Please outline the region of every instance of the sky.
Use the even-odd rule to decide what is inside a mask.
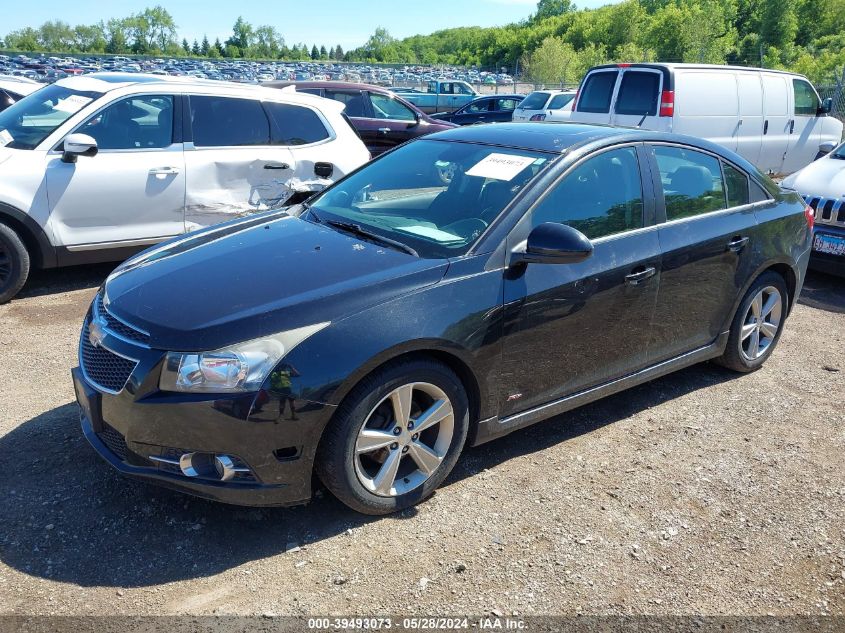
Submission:
[[[339,44],[346,50],[362,45],[378,26],[386,27],[391,35],[398,38],[459,26],[489,26],[502,25],[528,17],[536,9],[536,0],[319,0],[315,1],[293,0],[76,0],[40,0],[31,3],[12,0],[0,0],[0,35],[27,26],[35,27],[48,20],[61,20],[72,24],[90,24],[113,17],[123,17],[157,4],[164,6],[173,16],[178,28],[179,37],[201,40],[207,34],[212,43],[217,36],[223,41],[231,35],[232,26],[239,15],[254,25],[269,24],[276,27],[289,45],[302,42],[330,47]],[[589,8],[607,4],[610,0],[578,0],[577,7]]]

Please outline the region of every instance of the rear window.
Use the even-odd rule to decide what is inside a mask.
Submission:
[[[574,97],[574,94],[559,94],[553,97],[548,107],[550,110],[560,109],[564,107],[571,102]]]
[[[581,95],[577,104],[577,111],[581,112],[604,113],[609,113],[611,100],[614,87],[617,77],[617,71],[591,73],[586,80]]]
[[[519,108],[529,110],[539,110],[544,108],[551,94],[547,92],[534,92],[530,94],[520,103]]]
[[[261,103],[256,100],[210,96],[190,96],[193,136],[193,142],[196,147],[212,147],[270,145],[270,125]]]
[[[313,110],[300,106],[280,103],[268,102],[265,105],[273,120],[272,143],[289,146],[302,145],[318,142],[327,139],[330,135],[323,122]]]
[[[660,75],[655,72],[647,72],[625,71],[623,75],[614,111],[618,114],[655,116],[657,112],[657,104],[660,79]]]

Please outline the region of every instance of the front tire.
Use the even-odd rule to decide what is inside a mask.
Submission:
[[[388,364],[360,382],[342,403],[324,434],[317,453],[316,470],[323,484],[345,505],[363,514],[380,515],[396,512],[420,502],[430,496],[449,474],[457,461],[466,439],[469,421],[467,396],[459,379],[451,369],[432,360],[412,359]]]
[[[30,269],[30,257],[25,245],[17,233],[9,226],[0,221],[0,304],[6,303],[14,297],[24,285],[28,277]]]
[[[759,369],[772,353],[780,338],[787,315],[789,298],[785,281],[778,273],[766,272],[755,281],[745,295],[734,318],[725,352],[716,362],[737,372],[746,373]]]

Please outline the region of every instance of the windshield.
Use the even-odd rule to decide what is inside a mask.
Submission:
[[[831,153],[833,157],[839,159],[845,159],[845,143],[843,143]]]
[[[544,109],[546,103],[550,95],[548,92],[533,92],[526,97],[520,104],[518,107],[521,109],[530,110],[537,110]]]
[[[53,84],[40,89],[25,97],[0,113],[0,147],[4,146],[15,149],[34,149],[51,133],[71,116],[94,99],[99,97],[103,93],[77,91]]]
[[[354,223],[367,230],[410,246],[424,258],[445,258],[464,254],[521,189],[525,187],[556,155],[542,152],[465,143],[422,140],[408,144],[364,167],[314,199],[309,206],[316,214],[315,220]]]

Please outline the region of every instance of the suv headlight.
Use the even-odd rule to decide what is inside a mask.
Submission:
[[[330,324],[324,322],[241,343],[217,350],[204,352],[167,352],[159,383],[160,389],[165,391],[213,393],[218,392],[248,392],[258,390],[278,362],[298,344]]]

